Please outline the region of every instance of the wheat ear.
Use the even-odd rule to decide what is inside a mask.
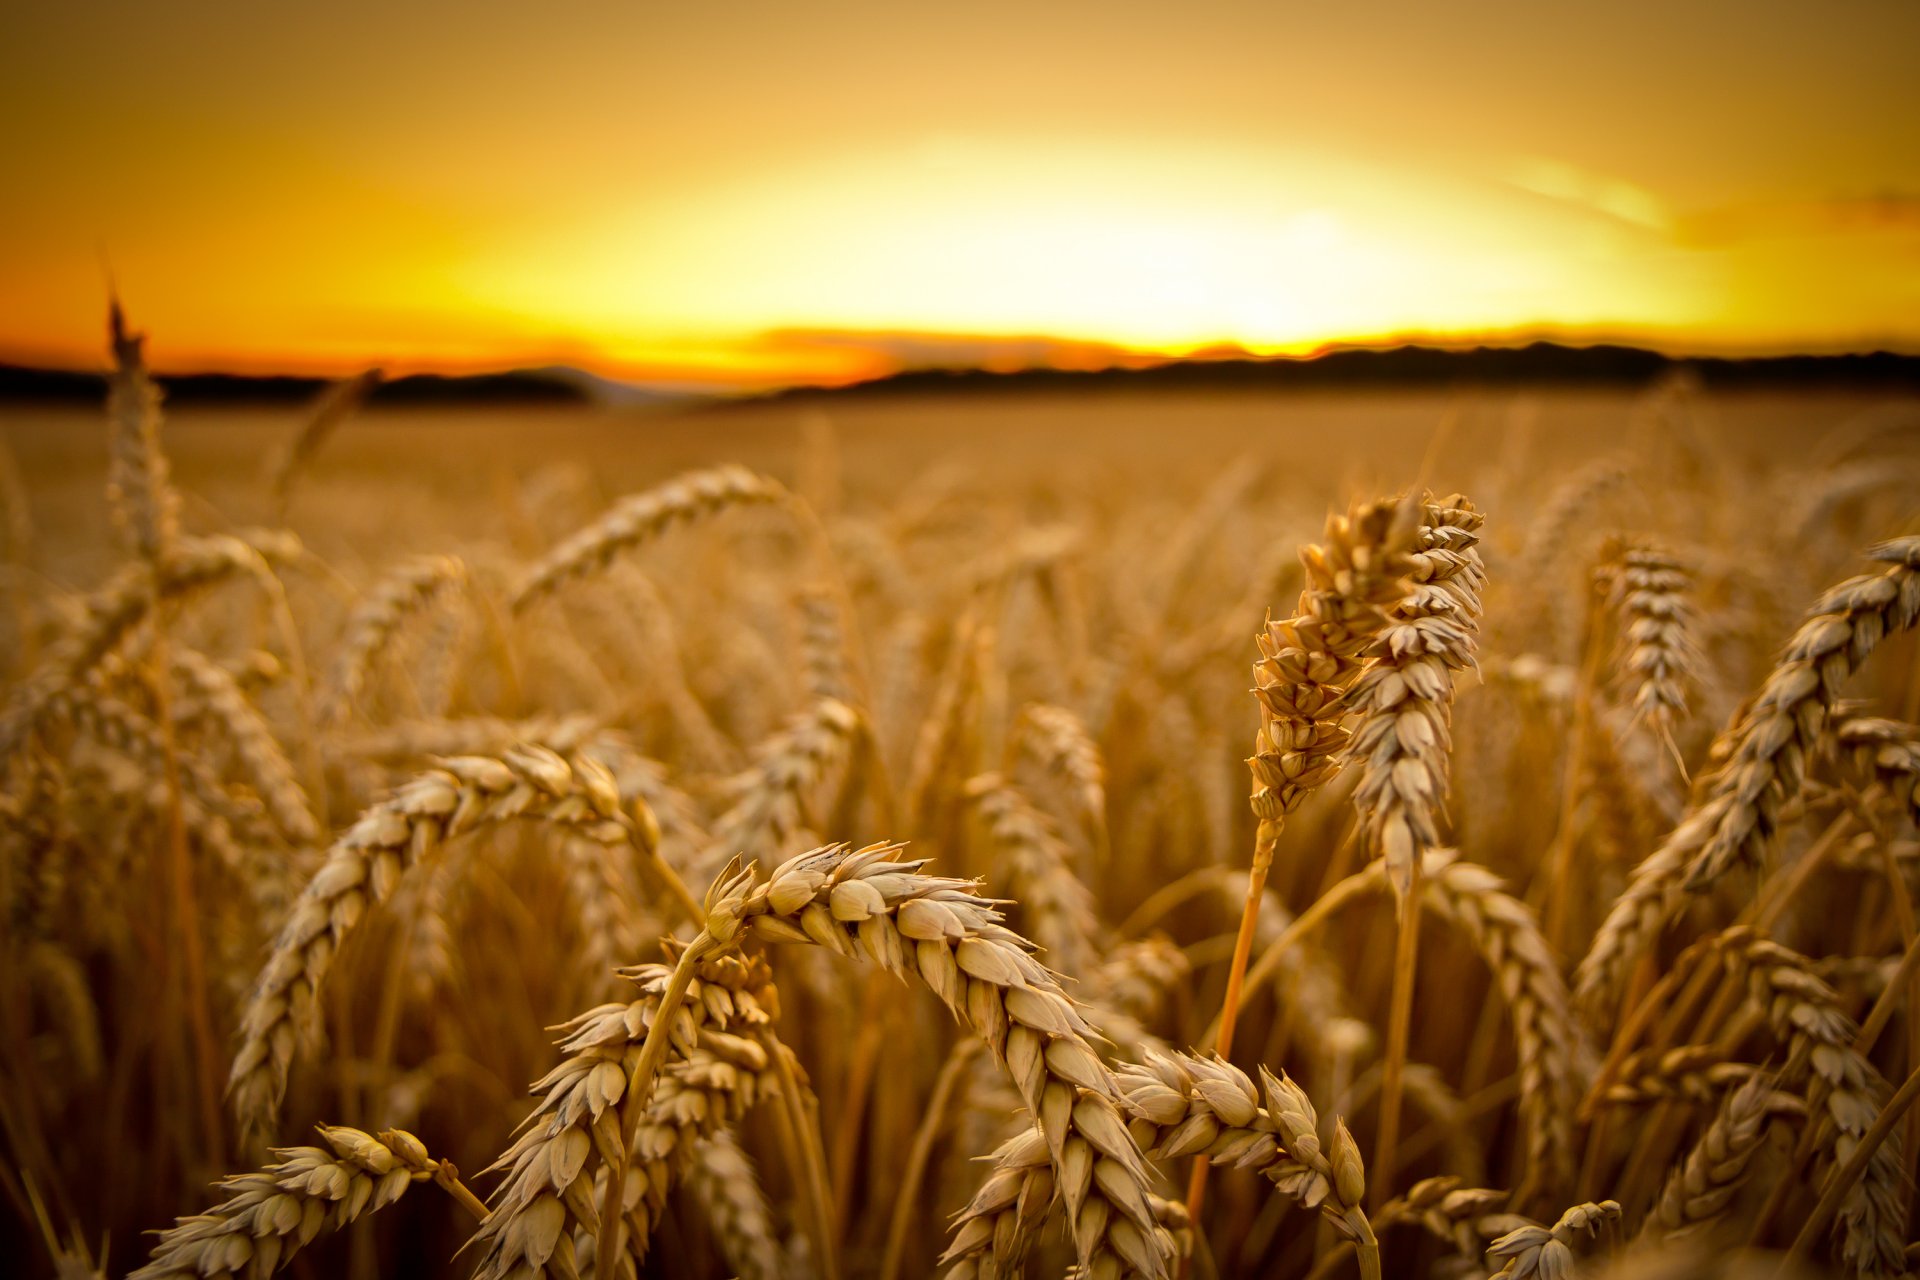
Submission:
[[[162,1232],[147,1264],[131,1274],[128,1280],[163,1280],[169,1276],[214,1280],[224,1277],[266,1277],[279,1270],[323,1232],[340,1229],[397,1201],[415,1183],[435,1178],[443,1169],[416,1136],[401,1130],[386,1130],[376,1137],[356,1129],[323,1125],[318,1128],[325,1145],[277,1149],[280,1160],[257,1171],[225,1179],[226,1200],[205,1213],[179,1219],[174,1227]]]
[[[1307,1209],[1317,1209],[1359,1250],[1363,1276],[1380,1276],[1377,1243],[1364,1209],[1365,1175],[1358,1147],[1342,1123],[1336,1122],[1330,1147],[1322,1147],[1317,1113],[1304,1091],[1286,1077],[1262,1071],[1261,1088],[1224,1059],[1154,1052],[1141,1063],[1121,1065],[1116,1075],[1131,1135],[1150,1158],[1170,1160],[1196,1156],[1209,1163],[1253,1170]],[[1018,1263],[1045,1220],[1053,1183],[1043,1133],[1035,1128],[1013,1138],[995,1153],[995,1171],[958,1218],[946,1256],[947,1280],[1018,1273]]]
[[[789,860],[751,893],[740,910],[748,931],[771,941],[811,942],[845,956],[863,955],[891,973],[918,977],[982,1036],[1039,1122],[1081,1266],[1093,1277],[1113,1277],[1131,1269],[1152,1278],[1164,1275],[1170,1247],[1147,1199],[1149,1172],[1124,1125],[1116,1082],[1089,1042],[1090,1028],[1052,974],[1031,958],[1030,944],[1000,923],[1000,913],[967,882],[923,874],[921,861],[892,861],[900,846],[881,844],[855,851],[835,845]]]
[[[481,1252],[474,1274],[481,1280],[547,1275],[575,1280],[594,1259],[588,1240],[602,1226],[595,1184],[595,1163],[635,1171],[620,1190],[618,1211],[631,1229],[631,1248],[642,1256],[669,1194],[697,1152],[698,1141],[740,1118],[771,1085],[766,1050],[748,1034],[769,1022],[771,1001],[765,968],[729,956],[697,961],[685,990],[685,1002],[666,1016],[675,1052],[630,1136],[622,1132],[622,1106],[629,1100],[628,1079],[656,1021],[673,972],[665,965],[643,965],[624,971],[640,992],[634,1001],[599,1005],[562,1025],[564,1060],[532,1087],[541,1100],[520,1127],[514,1142],[489,1169],[507,1175],[491,1197],[493,1212],[471,1241]]]
[[[331,683],[322,704],[321,723],[326,726],[343,720],[361,696],[374,662],[409,618],[429,608],[439,597],[462,588],[468,578],[465,563],[452,556],[436,555],[416,558],[387,573],[354,606],[344,626]]]
[[[320,840],[320,829],[305,791],[295,776],[293,766],[265,721],[230,674],[204,656],[187,650],[174,654],[174,668],[187,688],[198,695],[230,744],[254,791],[260,795],[275,825],[293,844],[310,845]]]
[[[1388,608],[1401,597],[1415,530],[1413,504],[1372,503],[1327,521],[1323,542],[1300,551],[1307,581],[1296,616],[1278,624],[1270,619],[1257,639],[1261,656],[1254,666],[1254,693],[1261,713],[1254,754],[1247,762],[1251,773],[1250,807],[1256,820],[1255,844],[1214,1046],[1224,1058],[1230,1053],[1247,969],[1275,847],[1289,814],[1338,771],[1348,743],[1342,701],[1361,669],[1361,657],[1388,622]],[[1191,1172],[1185,1205],[1190,1215],[1199,1220],[1209,1165],[1200,1160]]]
[[[1804,1115],[1804,1109],[1795,1097],[1777,1092],[1775,1079],[1767,1073],[1755,1073],[1740,1087],[1726,1091],[1712,1120],[1681,1164],[1671,1172],[1653,1211],[1641,1231],[1641,1239],[1659,1239],[1708,1231],[1724,1216],[1730,1202],[1751,1177],[1755,1160],[1773,1120],[1783,1115]]]
[[[1001,863],[1003,876],[1020,907],[1022,919],[1051,967],[1068,974],[1092,973],[1098,924],[1090,891],[1073,871],[1073,854],[1051,822],[1005,776],[995,773],[973,778],[964,789],[987,826]]]
[[[567,760],[545,748],[523,745],[500,758],[466,757],[445,760],[372,807],[335,842],[283,925],[250,994],[242,1019],[242,1044],[230,1069],[228,1091],[244,1128],[253,1135],[269,1131],[278,1112],[299,1038],[318,1030],[318,995],[340,947],[371,906],[387,900],[406,870],[432,854],[442,842],[491,823],[527,817],[560,823],[605,843],[643,840],[642,829],[623,808],[618,790],[606,767],[586,758]]]
[[[791,495],[778,482],[742,467],[730,466],[688,473],[658,487],[622,499],[600,518],[563,541],[532,567],[511,599],[516,612],[551,594],[570,579],[588,576],[617,556],[628,552],[659,536],[677,523],[689,523],[740,505],[785,503]]]
[[[1858,576],[1835,587],[1817,600],[1752,702],[1724,732],[1715,752],[1726,761],[1703,783],[1698,798],[1666,841],[1636,869],[1626,890],[1609,911],[1575,976],[1579,1002],[1595,1015],[1615,998],[1630,968],[1694,892],[1705,891],[1735,866],[1759,863],[1786,806],[1801,793],[1809,759],[1838,700],[1842,684],[1889,632],[1910,628],[1920,616],[1920,537],[1908,537],[1877,545],[1867,554],[1892,566],[1880,574]]]

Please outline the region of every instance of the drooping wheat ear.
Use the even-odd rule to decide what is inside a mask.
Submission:
[[[832,699],[847,703],[854,702],[847,661],[845,624],[835,594],[824,587],[813,587],[802,592],[796,601],[801,620],[800,655],[809,694],[816,699]]]
[[[198,652],[177,651],[173,658],[175,670],[185,686],[201,700],[206,710],[230,744],[253,790],[261,796],[275,825],[295,845],[312,845],[321,835],[307,794],[296,778],[290,761],[264,720],[227,671]]]
[[[461,589],[468,578],[465,564],[454,556],[432,555],[412,559],[383,576],[353,608],[345,624],[331,683],[322,703],[321,723],[334,724],[345,718],[360,697],[375,661],[407,620],[432,606],[443,595]]]
[[[1104,860],[1107,842],[1105,765],[1098,745],[1082,719],[1066,708],[1043,703],[1031,703],[1023,708],[1016,726],[1016,741],[1022,757],[1031,760],[1043,774],[1062,783],[1070,811],[1082,828],[1097,859]]]
[[[580,969],[598,983],[639,953],[646,940],[628,853],[620,846],[608,845],[594,840],[562,836],[560,847],[568,894],[578,928]]]
[[[1762,1073],[1760,1068],[1744,1062],[1731,1061],[1720,1047],[1705,1045],[1687,1045],[1667,1050],[1652,1048],[1635,1051],[1620,1062],[1613,1081],[1600,1092],[1600,1100],[1610,1105],[1642,1105],[1673,1100],[1713,1102]]]
[[[1370,660],[1345,699],[1361,718],[1348,751],[1362,774],[1353,797],[1371,848],[1385,863],[1397,897],[1405,898],[1424,852],[1440,846],[1444,803],[1449,788],[1453,672],[1475,667],[1477,633],[1485,575],[1476,545],[1482,517],[1464,497],[1427,501],[1411,571],[1412,588],[1393,608],[1391,618],[1370,647]]]
[[[782,857],[802,830],[817,792],[850,761],[857,739],[864,730],[862,718],[851,706],[833,699],[820,699],[756,748],[754,763],[726,783],[731,802],[713,827],[709,844],[693,863],[690,877],[696,882],[713,879],[728,859],[741,852],[751,857]]]
[[[129,332],[117,299],[110,306],[110,344],[114,365],[108,384],[109,447],[108,454],[108,495],[113,514],[141,560],[150,565],[165,565],[178,538],[178,497],[170,484],[168,463],[160,443],[160,392],[147,373],[143,350],[144,336]]]
[[[1622,1210],[1617,1200],[1581,1203],[1564,1211],[1552,1227],[1528,1225],[1509,1232],[1493,1242],[1486,1251],[1489,1262],[1505,1258],[1505,1264],[1496,1275],[1496,1280],[1521,1280],[1538,1275],[1543,1280],[1556,1280],[1574,1274],[1576,1262],[1573,1244],[1594,1235],[1620,1221]]]
[[[1088,992],[1100,1005],[1131,1017],[1152,1017],[1193,970],[1184,951],[1165,935],[1155,935],[1113,945],[1087,979]]]
[[[1115,1074],[1130,1134],[1150,1158],[1172,1160],[1193,1156],[1259,1173],[1307,1209],[1319,1208],[1340,1232],[1359,1246],[1373,1276],[1379,1276],[1377,1248],[1364,1210],[1365,1176],[1358,1148],[1342,1124],[1337,1123],[1331,1149],[1324,1149],[1318,1136],[1318,1116],[1306,1094],[1289,1079],[1263,1071],[1261,1092],[1243,1072],[1221,1059],[1152,1052],[1139,1064],[1122,1064]],[[944,1262],[947,1280],[1018,1274],[1019,1263],[1045,1223],[1056,1174],[1049,1166],[1044,1128],[1036,1125],[1006,1142],[994,1154],[994,1172],[958,1216]]]
[[[1840,722],[1834,733],[1836,750],[1861,773],[1873,779],[1914,822],[1920,823],[1920,731],[1913,725],[1882,718],[1852,717]]]
[[[380,384],[384,375],[379,368],[370,368],[352,377],[336,382],[324,390],[310,408],[302,425],[274,454],[268,470],[268,488],[277,518],[284,519],[294,482],[333,431],[359,408]]]
[[[178,1219],[175,1226],[161,1233],[147,1264],[131,1275],[128,1280],[160,1280],[176,1276],[207,1280],[229,1277],[269,1277],[323,1232],[339,1229],[395,1202],[414,1183],[432,1178],[440,1167],[417,1137],[402,1130],[386,1130],[376,1137],[356,1129],[321,1125],[318,1130],[325,1145],[275,1149],[280,1160],[256,1172],[237,1175],[222,1182],[228,1197],[208,1212]]]
[[[1465,1185],[1459,1176],[1447,1175],[1424,1179],[1381,1207],[1372,1219],[1375,1230],[1383,1235],[1391,1227],[1405,1223],[1418,1227],[1452,1248],[1457,1258],[1478,1268],[1488,1242],[1515,1227],[1514,1215],[1500,1212],[1509,1195],[1504,1191]]]
[[[1772,1121],[1783,1116],[1804,1116],[1801,1100],[1777,1090],[1775,1078],[1767,1072],[1755,1073],[1737,1088],[1725,1091],[1715,1116],[1682,1163],[1672,1171],[1638,1239],[1649,1242],[1684,1235],[1710,1232],[1725,1214],[1730,1202],[1748,1181]]]
[[[1520,1112],[1526,1127],[1531,1175],[1554,1186],[1565,1179],[1571,1164],[1574,1114],[1585,1087],[1590,1055],[1573,1014],[1561,971],[1530,908],[1502,890],[1500,879],[1484,867],[1453,859],[1451,851],[1437,851],[1428,857],[1422,872],[1425,905],[1462,930],[1484,958],[1507,1005],[1516,1043],[1521,1082]]]
[[[1358,1145],[1337,1118],[1331,1141],[1323,1148],[1318,1115],[1307,1093],[1283,1073],[1277,1077],[1263,1067],[1259,1092],[1245,1074],[1223,1060],[1183,1055],[1153,1055],[1142,1068],[1123,1068],[1120,1077],[1134,1134],[1155,1159],[1204,1154],[1214,1163],[1256,1170],[1307,1209],[1318,1208],[1338,1232],[1361,1247],[1363,1258],[1374,1240],[1362,1205],[1366,1194],[1365,1173]]]
[[[1697,621],[1692,600],[1693,576],[1681,561],[1652,543],[1630,543],[1620,549],[1607,569],[1609,602],[1620,618],[1620,640],[1614,659],[1615,682],[1625,691],[1636,721],[1645,720],[1659,737],[1670,739],[1672,728],[1687,712],[1687,688],[1696,681],[1700,655],[1696,639]]]
[[[273,580],[271,565],[295,559],[302,553],[299,542],[290,534],[253,530],[245,536],[181,537],[168,561],[158,572],[143,562],[128,563],[82,601],[79,622],[57,641],[47,658],[10,696],[4,713],[0,713],[0,757],[10,757],[34,730],[53,695],[81,682],[147,617],[155,602],[155,581],[161,599],[173,599],[244,571],[263,581]]]
[[[42,716],[46,721],[66,723],[158,777],[166,755],[160,729],[152,720],[126,703],[86,684],[62,690],[49,699]],[[183,758],[178,762],[184,799],[190,799],[206,812],[236,823],[250,823],[262,812],[258,801],[249,794],[232,792],[218,782],[198,761]]]
[[[1782,1090],[1805,1086],[1813,1137],[1831,1144],[1822,1151],[1823,1159],[1843,1165],[1875,1119],[1889,1091],[1880,1074],[1855,1047],[1857,1029],[1841,1009],[1836,994],[1814,974],[1809,959],[1765,938],[1753,938],[1731,955],[1745,969],[1749,1000],[1766,1016],[1776,1037],[1787,1046],[1789,1057],[1777,1076]],[[1875,1152],[1862,1177],[1843,1200],[1834,1227],[1843,1260],[1859,1275],[1887,1278],[1901,1273],[1905,1214],[1902,1189],[1904,1162],[1900,1132],[1896,1130]]]
[[[562,1025],[564,1060],[532,1087],[541,1100],[520,1127],[515,1141],[490,1169],[507,1175],[492,1195],[493,1213],[477,1230],[472,1243],[482,1251],[474,1273],[478,1280],[549,1276],[570,1280],[588,1271],[592,1253],[575,1244],[576,1229],[590,1237],[599,1226],[596,1166],[607,1162],[632,1168],[622,1196],[632,1254],[642,1256],[671,1190],[698,1156],[699,1140],[738,1120],[772,1085],[766,1051],[746,1034],[770,1021],[766,968],[732,956],[701,960],[684,1002],[671,1019],[674,1058],[666,1065],[628,1152],[624,1150],[620,1116],[628,1081],[671,975],[667,965],[640,965],[624,972],[640,991],[634,1001],[597,1006]],[[632,1274],[630,1258],[614,1274]]]
[[[1091,893],[1073,870],[1073,853],[1049,820],[1003,775],[991,772],[970,780],[964,789],[988,827],[1001,869],[995,880],[1004,879],[1020,907],[1021,917],[1049,966],[1068,975],[1092,972],[1098,926]]]
[[[441,843],[485,825],[522,817],[564,824],[579,834],[611,844],[645,838],[638,825],[623,807],[615,782],[602,764],[578,757],[570,761],[545,748],[530,745],[512,749],[501,758],[465,757],[444,760],[365,812],[334,844],[295,904],[255,982],[242,1018],[242,1044],[231,1067],[228,1089],[236,1112],[249,1136],[269,1132],[280,1107],[298,1040],[319,1030],[319,994],[338,949],[372,905],[386,901],[406,870],[433,854]]]
[[[774,480],[736,465],[690,472],[660,486],[622,499],[599,519],[564,540],[533,566],[512,598],[512,608],[517,611],[550,594],[571,578],[588,576],[613,559],[657,537],[677,523],[689,523],[740,505],[785,503],[790,498],[788,491]]]
[[[1809,756],[1816,748],[1844,682],[1888,632],[1910,628],[1920,616],[1920,536],[1877,545],[1868,554],[1893,566],[1881,574],[1858,576],[1833,588],[1816,602],[1752,702],[1737,715],[1715,748],[1724,762],[1701,786],[1686,816],[1655,852],[1642,862],[1602,924],[1575,975],[1580,1004],[1596,1015],[1615,998],[1631,966],[1686,903],[1689,891],[1706,891],[1734,866],[1758,864],[1778,824],[1782,808],[1801,794]]]
[[[787,1272],[786,1259],[769,1204],[762,1193],[754,1164],[730,1131],[721,1128],[699,1143],[687,1164],[686,1183],[705,1213],[726,1267],[740,1280],[777,1280]]]
[[[1093,1277],[1116,1277],[1130,1268],[1151,1278],[1164,1275],[1171,1246],[1146,1199],[1150,1174],[1123,1122],[1116,1082],[1088,1040],[1091,1030],[1053,975],[1031,957],[1031,944],[1000,923],[1000,913],[967,882],[926,875],[921,861],[893,861],[899,845],[879,844],[854,851],[843,845],[823,848],[786,862],[748,896],[740,911],[748,929],[771,941],[813,942],[845,957],[863,955],[891,973],[918,977],[978,1033],[1013,1080],[1031,1114],[1038,1119],[1081,1266]]]

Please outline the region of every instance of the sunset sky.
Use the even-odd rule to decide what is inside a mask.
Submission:
[[[453,369],[565,362],[627,377],[723,384],[840,380],[917,362],[1081,362],[1233,344],[1264,353],[1408,335],[1555,333],[1640,340],[1676,350],[1920,349],[1920,5],[1905,0],[1352,3],[905,3],[721,4],[199,0],[0,3],[0,360],[87,366],[100,360],[108,268],[161,367],[341,372],[364,364]]]

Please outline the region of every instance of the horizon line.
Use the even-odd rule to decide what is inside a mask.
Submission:
[[[1176,348],[1144,348],[1091,339],[1046,334],[789,326],[765,329],[714,346],[744,353],[780,347],[866,358],[861,366],[834,372],[807,369],[799,358],[785,371],[771,360],[756,371],[689,362],[624,358],[605,352],[535,348],[524,357],[371,358],[219,356],[189,351],[170,358],[163,349],[152,353],[152,371],[161,378],[203,378],[329,380],[381,369],[390,380],[416,376],[462,378],[555,371],[574,373],[640,390],[668,389],[717,395],[856,386],[906,374],[942,372],[1016,373],[1034,371],[1093,373],[1180,365],[1307,363],[1348,352],[1520,350],[1540,344],[1574,350],[1613,348],[1640,351],[1670,360],[1751,360],[1887,355],[1920,358],[1920,341],[1903,341],[1890,335],[1845,341],[1720,341],[1632,328],[1542,325],[1464,333],[1416,331],[1279,346],[1249,345],[1231,338]],[[105,372],[104,343],[102,359],[81,361],[70,353],[0,346],[0,365],[30,372],[87,375]]]

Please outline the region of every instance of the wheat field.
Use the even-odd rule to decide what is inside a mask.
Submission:
[[[792,399],[680,412],[356,407],[351,384],[305,414],[163,407],[134,336],[118,334],[107,411],[0,408],[8,626],[1,631],[5,941],[0,1244],[15,1275],[871,1277],[1914,1275],[1920,775],[1920,401],[1859,394],[1720,395],[1682,376],[1630,391],[1030,394]]]

